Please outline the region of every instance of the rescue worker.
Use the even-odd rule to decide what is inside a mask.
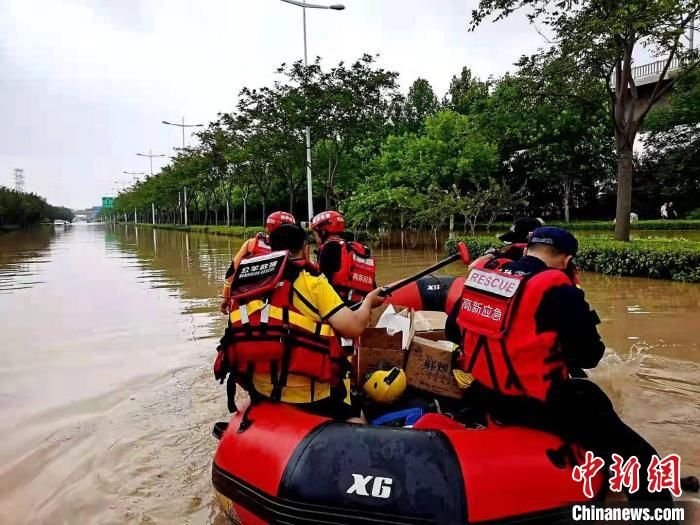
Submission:
[[[252,238],[245,241],[234,257],[226,274],[222,294],[222,299],[220,305],[220,311],[225,314],[229,314],[229,301],[231,284],[235,270],[242,260],[246,257],[266,254],[271,252],[269,244],[269,235],[279,227],[284,224],[296,224],[296,220],[292,214],[282,211],[275,211],[268,216],[266,222],[266,232],[259,232]]]
[[[346,241],[342,236],[345,230],[345,222],[342,214],[335,211],[324,211],[313,217],[310,226],[319,247],[318,258],[319,268],[341,297],[349,305],[361,301],[364,296],[376,287],[375,273],[376,271],[374,259],[370,256],[370,251],[368,247],[356,241]]]
[[[362,243],[344,240],[345,224],[343,215],[335,211],[324,211],[313,217],[310,226],[319,249],[317,263],[320,271],[348,306],[358,303],[372,290],[376,288],[375,272],[375,260],[370,256],[370,249]],[[342,369],[343,381],[332,390],[332,397],[350,402],[350,382],[348,378],[351,366],[350,357],[357,351],[357,341],[350,338],[341,337],[341,345],[347,358]]]
[[[349,309],[330,284],[308,261],[308,245],[305,231],[297,225],[282,225],[270,234],[271,254],[243,260],[232,284],[232,308],[229,326],[220,346],[214,374],[221,382],[229,371],[228,387],[239,383],[249,391],[252,399],[264,398],[293,404],[301,409],[331,418],[348,419],[359,416],[360,412],[338,397],[331,397],[331,388],[340,384],[345,357],[336,334],[351,338],[359,336],[368,324],[371,310],[385,302],[378,289],[371,291],[356,311]],[[234,392],[229,389],[229,409],[235,411]],[[283,268],[282,274],[275,274],[278,266]]]
[[[573,367],[590,368],[596,367],[604,352],[605,347],[596,329],[599,319],[586,302],[583,293],[566,271],[577,252],[578,242],[568,231],[559,228],[541,227],[532,232],[523,257],[496,268],[486,268],[486,263],[476,266],[467,276],[462,297],[448,317],[446,332],[449,338],[463,347],[459,367],[473,375],[474,381],[468,390],[468,401],[483,407],[490,417],[501,424],[527,426],[556,434],[569,443],[576,443],[602,457],[609,466],[613,452],[626,459],[636,456],[645,470],[656,450],[619,418],[606,394],[593,382],[580,378],[572,379],[569,372]],[[629,500],[667,502],[672,500],[669,492],[649,493],[643,477],[638,492],[628,495]]]

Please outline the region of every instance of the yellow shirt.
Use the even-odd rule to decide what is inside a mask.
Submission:
[[[293,293],[293,306],[303,314],[317,321],[324,321],[346,305],[324,276],[315,276],[302,269],[299,276],[294,282],[292,287],[307,301],[305,302]],[[324,399],[330,396],[330,384],[314,380],[312,390],[312,380],[304,376],[289,374],[287,380],[287,384],[282,390],[281,401],[289,403],[307,403]],[[253,374],[253,383],[257,392],[268,397],[272,394],[273,387],[269,374],[263,373]]]

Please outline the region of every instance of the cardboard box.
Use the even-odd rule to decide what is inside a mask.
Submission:
[[[441,329],[442,330],[435,330],[424,332],[416,332],[416,335],[422,338],[431,340],[432,341],[446,341],[445,331]]]
[[[414,315],[414,324],[416,333],[440,330],[444,330],[446,321],[448,317],[446,313],[438,311],[416,311]]]
[[[359,339],[359,347],[354,366],[354,377],[357,384],[361,384],[366,373],[376,371],[380,363],[385,362],[393,366],[405,367],[406,355],[414,334],[413,323],[413,312],[409,309],[403,309],[395,314],[393,309],[386,312],[389,307],[382,307],[379,312],[374,312],[370,322],[370,327],[367,328]],[[402,324],[406,330],[406,335],[402,330],[391,335],[386,327],[390,327],[395,324]]]
[[[452,373],[452,358],[454,345],[447,341],[433,341],[416,335],[412,341],[406,367],[407,383],[414,387],[437,395],[454,398],[461,398],[463,393]]]

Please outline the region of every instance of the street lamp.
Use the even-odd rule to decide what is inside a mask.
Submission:
[[[153,173],[153,168],[152,159],[155,157],[164,157],[167,155],[161,154],[153,154],[151,149],[149,149],[149,154],[139,153],[136,154],[137,156],[148,157],[150,161],[150,174],[152,177]]]
[[[203,124],[185,124],[185,119],[183,115],[181,123],[172,123],[163,119],[162,124],[180,127],[182,131],[182,149],[184,150],[186,145],[185,142],[185,128],[202,127],[205,125]],[[184,223],[186,227],[188,224],[187,201],[187,188],[185,185],[184,190],[183,198],[184,202]],[[179,199],[179,192],[178,197]]]
[[[306,8],[315,9],[328,9],[340,11],[345,9],[344,4],[334,4],[329,6],[313,4],[307,4],[304,0],[300,1],[294,0],[280,0],[283,2],[300,7],[302,7],[303,15],[303,29],[304,51],[304,66],[308,67],[307,44],[306,15]],[[305,126],[306,144],[306,157],[307,179],[308,220],[310,224],[314,215],[313,208],[312,176],[311,167],[311,141],[310,126]]]
[[[138,176],[145,175],[147,174],[144,172],[131,172],[123,171],[123,173],[129,175],[133,176],[134,185],[138,180]]]
[[[164,120],[162,122],[163,124],[168,125],[180,127],[182,130],[182,148],[185,149],[185,128],[202,127],[205,125],[203,124],[185,124],[185,119],[183,115],[182,119],[182,123],[174,123]]]

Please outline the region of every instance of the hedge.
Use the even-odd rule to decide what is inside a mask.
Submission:
[[[694,283],[700,282],[700,242],[681,240],[654,239],[634,240],[628,243],[599,238],[580,238],[579,252],[575,259],[577,266],[582,270],[597,272],[610,275],[647,277]],[[487,249],[498,244],[492,237],[480,237],[452,238],[446,242],[445,247],[448,253],[454,253],[456,243],[461,240],[466,243],[473,258],[483,254]]]
[[[700,230],[700,220],[662,220],[641,220],[631,225],[632,230]],[[614,225],[612,220],[608,221],[573,221],[568,223],[556,221],[546,222],[546,226],[556,226],[572,230],[587,230],[610,231],[614,231]],[[494,222],[490,228],[491,232],[505,231],[509,229],[512,223],[502,222]],[[486,224],[477,224],[477,230],[484,231],[486,228]]]

